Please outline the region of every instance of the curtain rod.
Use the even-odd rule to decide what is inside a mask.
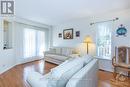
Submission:
[[[103,23],[106,22],[119,20],[119,18],[115,18],[115,19],[103,21],[95,22],[89,24],[92,25],[99,23]]]

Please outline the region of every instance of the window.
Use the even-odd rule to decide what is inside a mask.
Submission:
[[[97,56],[107,59],[111,59],[111,31],[112,27],[111,23],[103,23],[101,24],[102,23],[98,24],[98,25],[97,29],[98,27],[97,32]]]
[[[37,31],[37,55],[39,56],[43,56],[43,51],[45,51],[45,32],[41,31]]]
[[[24,29],[24,44],[23,42],[24,46],[24,58],[28,58],[38,56],[43,56],[43,52],[45,49],[45,32],[43,31],[41,31],[33,29],[26,29],[28,28]]]
[[[25,29],[24,32],[24,57],[26,58],[27,57],[31,57],[36,56],[36,51],[35,53],[36,49],[36,32],[35,34],[36,31],[32,29]]]

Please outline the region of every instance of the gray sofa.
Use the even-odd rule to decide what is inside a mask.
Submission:
[[[66,60],[70,58],[76,57],[79,56],[78,51],[76,48],[62,47],[52,47],[54,48],[50,48],[48,52],[47,50],[44,54],[44,60],[48,62],[50,62],[56,64],[60,64]]]
[[[43,75],[37,72],[31,72],[29,75],[28,73],[27,81],[31,86],[32,87],[98,87],[98,60],[96,59],[91,59],[91,60],[87,57],[83,57],[85,58],[76,58],[73,60],[68,60],[63,63],[60,65],[50,70],[52,71],[47,74]],[[82,59],[84,59],[83,61],[82,63]]]

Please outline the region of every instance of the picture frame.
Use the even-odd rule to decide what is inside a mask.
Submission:
[[[63,30],[63,39],[73,39],[73,28],[69,28],[71,29],[67,29]]]
[[[75,34],[76,37],[80,37],[80,31],[76,31]]]
[[[62,33],[59,33],[58,36],[60,38],[62,38]]]

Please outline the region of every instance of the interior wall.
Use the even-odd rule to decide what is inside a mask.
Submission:
[[[39,23],[24,19],[21,19],[21,20],[18,18],[12,19],[14,18],[7,18],[5,19],[7,20],[8,20],[13,23],[12,28],[13,33],[12,36],[12,47],[13,45],[12,49],[3,50],[3,26],[2,22],[3,24],[2,20],[6,18],[4,18],[2,17],[0,17],[0,74],[1,74],[14,66],[18,64],[24,63],[29,61],[36,60],[36,57],[35,59],[31,59],[25,60],[23,58],[23,41],[22,43],[23,39],[23,33],[21,32],[23,32],[22,28],[23,30],[23,25],[19,23],[24,23],[24,24],[36,26],[41,27],[43,27],[49,30],[47,31],[49,32],[51,31],[51,26],[47,25],[46,25]],[[51,37],[50,36],[49,37],[50,33],[47,34],[49,34],[47,40],[51,41],[50,40]],[[48,44],[51,42],[46,43]]]
[[[115,53],[114,48],[116,46],[120,46],[124,45],[126,46],[130,46],[130,39],[129,41],[130,35],[130,24],[129,26],[130,20],[129,21],[130,17],[130,11],[129,9],[127,10],[118,12],[114,12],[109,14],[104,14],[106,15],[103,14],[88,18],[83,18],[67,22],[67,23],[62,24],[52,27],[54,28],[53,31],[53,46],[62,46],[60,47],[64,46],[67,47],[80,46],[78,45],[82,44],[83,40],[86,35],[90,35],[93,39],[93,41],[96,47],[96,29],[92,26],[89,24],[92,22],[96,22],[101,21],[110,20],[117,17],[119,18],[119,20],[114,22],[112,33],[112,58],[114,55],[114,51]],[[59,38],[58,35],[59,33],[63,33],[64,28],[65,29],[69,29],[67,28],[73,28],[74,30],[74,39],[70,40],[64,40],[63,38]],[[121,24],[122,24],[126,27],[128,32],[127,31],[127,35],[126,37],[120,36],[121,37],[116,37],[116,31],[120,25]],[[113,71],[113,66],[112,68],[111,60],[103,60],[100,62],[105,62],[101,64],[101,68],[102,68],[108,71]],[[80,37],[75,37],[75,31],[80,31]],[[91,54],[96,56],[96,48],[93,54],[92,52]],[[109,67],[108,69],[105,67]]]
[[[16,60],[15,62],[14,51],[13,49],[3,50],[3,42],[4,44],[3,39],[3,22],[1,17],[0,19],[0,74],[4,72],[14,66],[15,66]]]

